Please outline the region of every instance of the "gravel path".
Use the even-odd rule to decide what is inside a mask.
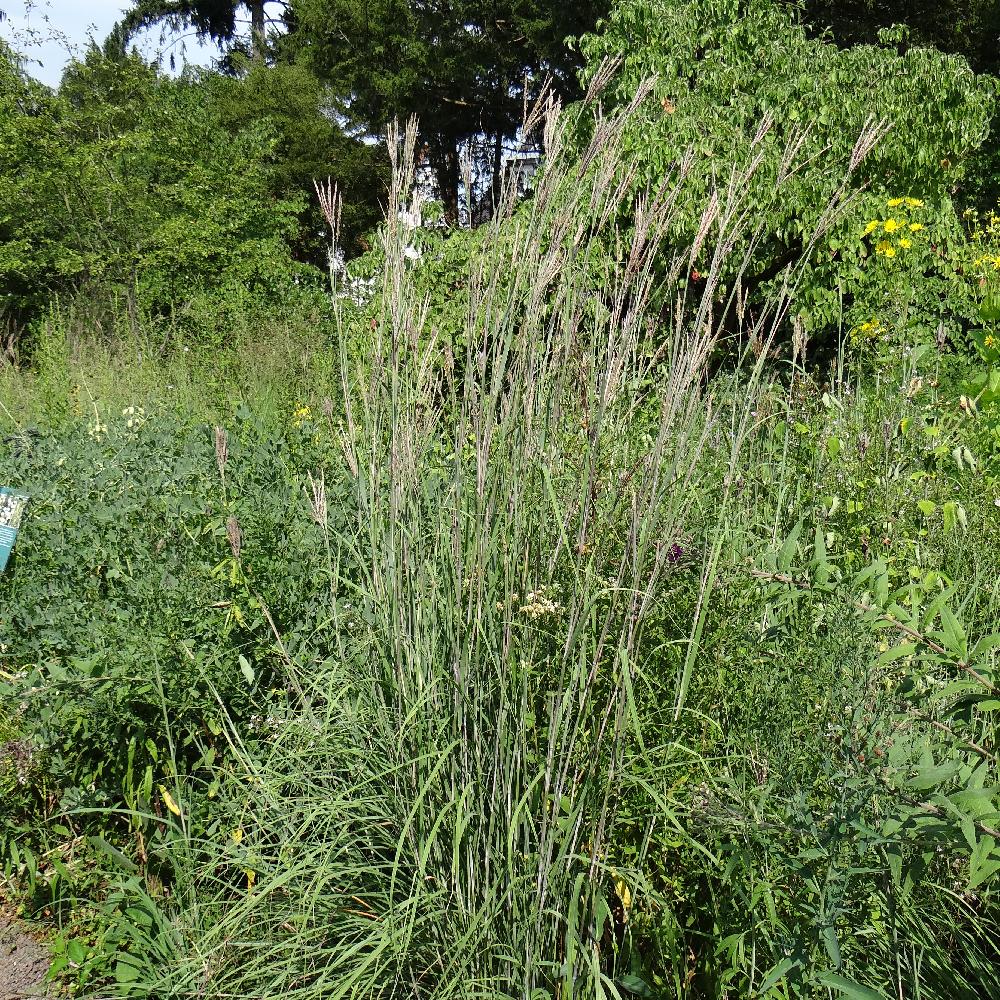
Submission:
[[[47,994],[42,984],[49,963],[44,948],[21,930],[8,914],[0,907],[0,1000],[21,1000],[28,997],[42,997]]]

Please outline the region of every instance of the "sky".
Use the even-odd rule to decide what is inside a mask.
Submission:
[[[126,0],[28,0],[0,0],[0,9],[9,16],[0,26],[0,36],[28,58],[25,67],[28,73],[47,85],[56,86],[72,51],[83,51],[91,34],[100,43],[130,5]],[[169,68],[169,55],[174,54],[177,70],[181,69],[185,62],[207,66],[219,52],[214,46],[202,44],[192,33],[169,37],[162,45],[160,29],[152,29],[139,42],[139,47],[146,57],[152,58],[164,48],[163,68]]]

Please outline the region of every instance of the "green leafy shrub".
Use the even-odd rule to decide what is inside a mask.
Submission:
[[[69,294],[82,290],[111,304],[116,297],[127,303],[132,314],[188,317],[188,326],[202,339],[226,334],[214,314],[244,296],[258,307],[279,301],[300,281],[318,283],[320,273],[296,263],[291,252],[305,195],[293,190],[274,196],[276,135],[266,121],[227,131],[217,105],[205,100],[205,86],[192,78],[174,80],[162,77],[136,57],[111,62],[92,50],[84,61],[71,64],[56,95],[22,78],[9,54],[5,52],[1,100],[4,104],[1,172],[12,180],[4,187],[0,308],[17,322],[29,321],[56,293]]]
[[[924,200],[925,221],[943,240],[960,232],[950,195],[962,182],[969,161],[986,137],[994,98],[991,80],[973,75],[963,60],[928,49],[910,49],[901,55],[887,46],[837,47],[827,41],[810,38],[787,8],[764,0],[719,3],[714,0],[634,0],[618,5],[596,33],[580,40],[589,79],[600,77],[605,59],[621,61],[601,103],[618,108],[633,102],[647,78],[656,82],[637,110],[626,140],[630,182],[638,189],[657,189],[677,175],[685,178],[680,195],[684,208],[673,241],[683,241],[703,225],[702,251],[691,262],[692,272],[704,271],[717,247],[712,191],[730,186],[746,192],[747,231],[757,234],[748,266],[726,275],[727,293],[753,296],[777,280],[804,255],[809,263],[798,282],[794,313],[811,333],[836,331],[862,282],[868,248],[857,239],[858,219],[872,219],[890,197],[909,196]],[[911,285],[924,313],[940,296],[932,281]]]
[[[314,596],[327,584],[316,553],[317,536],[302,494],[304,469],[321,465],[314,438],[323,429],[289,426],[285,434],[267,433],[251,418],[237,424],[230,433],[186,425],[167,415],[132,406],[111,417],[95,409],[89,422],[75,422],[60,433],[15,434],[13,453],[0,463],[0,478],[21,484],[32,496],[31,515],[11,566],[1,583],[0,641],[3,651],[0,699],[5,717],[12,718],[32,762],[32,771],[4,812],[1,832],[5,864],[42,885],[53,876],[73,884],[66,871],[41,870],[25,859],[56,835],[41,819],[79,813],[60,828],[83,833],[106,828],[88,819],[93,810],[135,809],[135,823],[109,821],[107,834],[116,840],[154,833],[164,805],[156,789],[180,775],[203,770],[226,751],[221,720],[238,720],[244,732],[253,730],[252,718],[266,718],[283,696],[274,658],[297,648],[299,630],[308,635],[326,606]],[[297,551],[294,582],[274,569]],[[281,627],[285,653],[274,647],[276,627]],[[75,869],[75,877],[87,882],[86,869]]]

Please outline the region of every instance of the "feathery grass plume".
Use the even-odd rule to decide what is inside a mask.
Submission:
[[[315,477],[310,473],[308,477],[310,488],[309,502],[313,519],[317,525],[325,529],[328,524],[328,509],[326,487],[324,474],[322,471]]]
[[[333,183],[330,177],[326,181],[314,180],[314,188],[323,215],[331,232],[331,242],[334,247],[338,244],[342,206],[342,202],[337,185]]]
[[[226,534],[234,560],[239,563],[242,547],[242,531],[238,520],[234,515],[230,515],[227,519],[226,524]]]
[[[217,425],[214,429],[214,444],[216,461],[223,487],[225,490],[226,471],[228,460],[228,435],[226,430],[222,427]]]

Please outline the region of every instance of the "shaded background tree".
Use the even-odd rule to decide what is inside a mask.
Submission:
[[[363,236],[381,217],[380,199],[387,177],[387,159],[382,144],[364,143],[346,134],[332,109],[334,103],[328,88],[301,61],[296,61],[289,40],[295,22],[287,3],[262,0],[242,3],[231,0],[138,0],[112,33],[105,47],[113,57],[120,57],[138,32],[159,23],[176,30],[191,26],[201,37],[213,40],[223,49],[219,75],[203,75],[207,100],[213,100],[227,130],[235,135],[250,121],[267,122],[276,136],[275,163],[269,195],[277,199],[292,195],[300,202],[300,227],[292,246],[297,259],[325,267],[326,249],[325,224],[312,197],[313,180],[333,178],[343,198],[341,241],[348,256],[364,249]]]
[[[297,28],[292,42],[339,97],[338,109],[347,121],[371,134],[379,134],[390,119],[416,116],[420,124],[420,135],[447,218],[454,222],[459,215],[460,148],[473,137],[488,137],[491,146],[493,187],[499,174],[504,142],[515,136],[522,120],[524,103],[537,98],[547,79],[563,99],[574,99],[580,92],[576,74],[582,62],[566,38],[588,32],[611,6],[609,0],[585,0],[572,4],[551,0],[291,0]]]
[[[227,0],[138,0],[116,29],[118,41],[126,44],[138,31],[163,22],[177,29],[190,25],[200,36],[211,39],[221,45],[231,45],[240,40],[242,34],[239,13],[245,7],[249,18],[250,50],[256,60],[264,61],[267,49],[267,0],[248,0],[244,3]]]
[[[1000,3],[996,0],[794,0],[794,5],[800,7],[805,21],[816,31],[830,29],[837,44],[876,43],[881,30],[900,23],[910,29],[905,44],[935,47],[943,51],[965,56],[974,70],[995,73],[1000,66]]]
[[[331,96],[326,88],[303,63],[279,61],[270,66],[255,62],[242,75],[216,74],[210,78],[210,98],[226,131],[237,135],[248,121],[267,121],[276,139],[274,168],[270,176],[270,195],[277,200],[293,192],[302,199],[299,229],[292,244],[295,258],[326,268],[329,234],[313,192],[313,180],[331,178],[336,184],[342,199],[340,225],[340,247],[349,258],[368,248],[366,236],[383,218],[383,196],[388,186],[388,157],[383,143],[364,142],[346,133],[330,110]]]
[[[227,300],[251,296],[260,302],[279,301],[305,270],[291,254],[305,191],[274,195],[277,137],[268,121],[246,121],[236,130],[227,128],[209,88],[195,78],[168,79],[135,56],[109,61],[94,47],[84,60],[71,63],[56,94],[27,78],[9,57],[0,61],[0,174],[8,179],[0,198],[0,310],[22,326],[58,297],[84,296],[97,312],[124,304],[128,315],[167,316],[195,305],[215,314]]]

